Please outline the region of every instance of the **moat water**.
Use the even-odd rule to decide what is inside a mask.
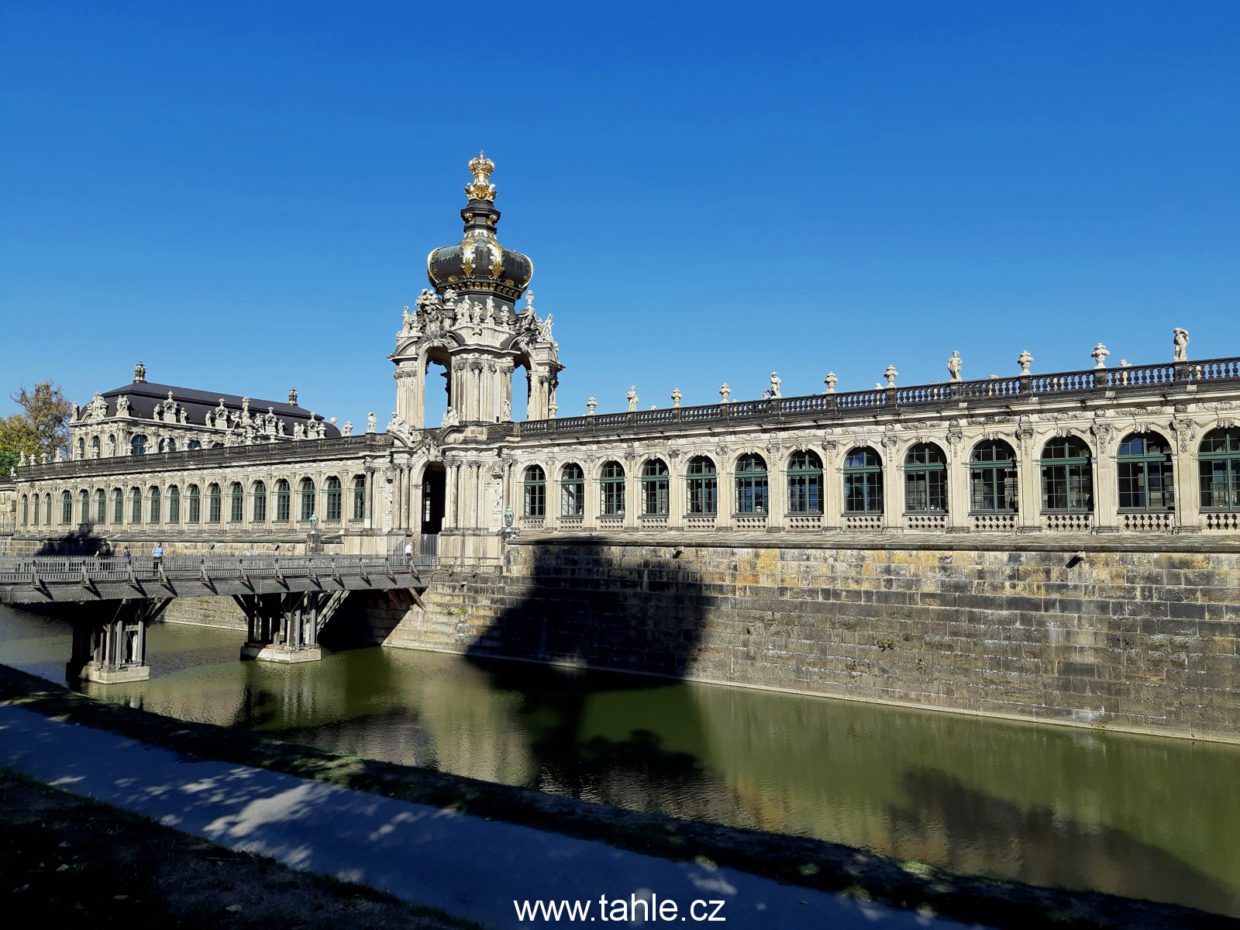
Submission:
[[[289,741],[647,811],[829,840],[969,873],[1177,902],[1240,917],[1240,746],[1114,734],[624,675],[569,672],[517,662],[479,662],[442,654],[374,648],[328,654],[322,662],[289,667],[238,661],[241,632],[158,623],[150,632],[151,680],[135,684],[85,687],[90,695],[181,718],[260,731]],[[71,637],[65,622],[0,608],[0,661],[62,683]]]

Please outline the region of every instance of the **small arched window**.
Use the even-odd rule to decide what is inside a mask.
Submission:
[[[244,494],[242,485],[238,482],[233,482],[230,486],[230,510],[229,523],[239,523],[243,521],[244,517]]]
[[[1124,511],[1174,511],[1174,487],[1172,453],[1169,442],[1155,432],[1128,434],[1120,443],[1117,458],[1117,470],[1119,497],[1119,510]]]
[[[22,525],[29,525],[30,511],[30,501],[28,495],[22,495],[21,500],[21,519]]]
[[[146,453],[148,440],[146,436],[142,434],[138,434],[133,436],[130,442],[130,455],[142,455]]]
[[[275,518],[276,522],[288,523],[290,519],[291,503],[290,499],[291,495],[289,482],[284,479],[279,479],[276,485],[276,507]]]
[[[524,517],[545,517],[546,503],[546,482],[544,469],[537,465],[531,465],[525,469],[523,476],[523,483]]]
[[[220,523],[222,518],[222,494],[220,486],[212,482],[207,489],[208,507],[208,513],[207,522],[214,524]]]
[[[1206,509],[1240,509],[1240,428],[1219,428],[1208,433],[1203,437],[1199,449],[1199,476],[1201,495],[1201,508]],[[37,519],[37,504],[36,500],[36,523]]]
[[[130,523],[135,524],[142,524],[142,494],[139,488],[135,487],[130,490]]]
[[[172,485],[168,490],[168,522],[174,524],[180,522],[180,491],[178,485]]]
[[[95,493],[95,522],[101,524],[105,524],[107,519],[106,492],[102,489],[97,489]]]
[[[366,477],[363,475],[358,475],[353,479],[352,498],[352,521],[363,521],[365,518],[366,500]]]
[[[790,513],[819,514],[823,513],[823,467],[821,458],[812,450],[800,450],[793,453],[789,460],[788,471],[788,508]]]
[[[625,513],[626,478],[624,468],[620,462],[612,460],[604,463],[600,475],[601,502],[603,515],[621,515]]]
[[[751,453],[743,455],[737,460],[735,474],[736,512],[746,514],[766,514],[769,510],[769,483],[766,462],[761,456]]]
[[[148,493],[149,505],[148,511],[149,513],[149,522],[152,524],[157,524],[161,522],[161,490],[156,486],[151,486]]]
[[[983,513],[1003,512],[1015,513],[1018,505],[1016,464],[1014,450],[1009,444],[1001,440],[987,440],[976,444],[970,457],[970,506],[972,512]]]
[[[883,513],[883,485],[882,462],[876,451],[869,447],[858,447],[849,451],[845,457],[843,470],[844,486],[844,508],[846,513],[869,514]]]
[[[120,488],[115,488],[112,493],[113,507],[113,523],[117,525],[123,525],[124,521],[124,504],[123,493]]]
[[[1085,443],[1077,437],[1057,437],[1048,441],[1043,448],[1040,462],[1042,477],[1042,508],[1047,511],[1063,511],[1088,512],[1093,510],[1091,455]]]
[[[573,462],[563,466],[561,470],[560,486],[561,490],[561,516],[583,516],[584,510],[584,492],[585,488],[584,473],[581,467]]]
[[[343,501],[342,486],[339,477],[332,476],[327,478],[325,485],[325,498],[326,520],[332,522],[338,522],[342,519]]]
[[[187,444],[187,449],[192,451],[202,449],[202,445],[201,440],[195,439],[190,439]]]
[[[905,511],[912,513],[944,513],[947,509],[947,481],[946,458],[940,447],[932,443],[919,443],[910,448],[905,459]]]
[[[696,456],[689,461],[686,473],[686,482],[688,497],[688,513],[693,514],[713,515],[717,513],[717,472],[713,461],[707,456]]]
[[[316,487],[314,481],[308,477],[301,480],[300,487],[300,521],[308,521],[316,515]]]
[[[669,514],[670,492],[670,479],[668,467],[661,459],[649,459],[643,464],[641,480],[642,498],[642,514],[647,515],[665,515]]]
[[[260,480],[254,483],[252,487],[252,497],[251,520],[255,523],[262,523],[266,522],[267,516],[267,495],[265,483]]]
[[[199,486],[195,484],[191,484],[188,488],[187,493],[187,523],[196,524],[200,522],[201,516],[201,498]]]
[[[177,440],[174,438],[169,438],[167,442],[167,452],[176,452],[178,449]]]

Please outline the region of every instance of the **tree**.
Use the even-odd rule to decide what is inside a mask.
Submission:
[[[33,452],[53,456],[67,445],[69,438],[68,419],[71,412],[71,404],[64,396],[59,386],[49,380],[37,383],[30,392],[23,385],[17,393],[10,396],[23,408],[24,414],[14,415],[24,420],[33,431],[37,444]],[[32,450],[18,449],[29,454]]]
[[[5,418],[0,418],[0,475],[7,475],[20,459],[22,452],[28,457],[38,454],[40,449],[37,431],[24,414],[15,414]]]

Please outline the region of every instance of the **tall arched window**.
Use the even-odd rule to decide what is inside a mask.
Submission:
[[[148,496],[149,500],[149,522],[152,524],[158,524],[161,520],[161,491],[156,485],[149,488]]]
[[[262,523],[266,522],[267,504],[267,496],[265,483],[261,480],[255,482],[252,487],[252,514],[251,518],[253,523]]]
[[[101,524],[106,523],[107,514],[106,501],[106,492],[101,489],[97,489],[95,493],[95,522]]]
[[[177,524],[180,520],[180,491],[178,485],[171,485],[168,491],[168,523]]]
[[[560,515],[565,516],[581,516],[584,512],[584,492],[585,488],[584,473],[581,467],[573,462],[563,466],[561,470],[560,487],[561,491],[560,498],[561,504]]]
[[[33,504],[33,524],[38,525],[40,521],[40,496],[35,493]]]
[[[881,513],[883,509],[883,486],[882,463],[878,454],[871,447],[858,447],[849,451],[845,458],[843,471],[844,485],[844,510],[848,513]]]
[[[85,459],[86,455],[86,447],[84,438],[79,438],[77,444],[77,459]]]
[[[142,455],[146,453],[147,445],[147,437],[142,434],[137,434],[132,437],[130,444],[130,455]]]
[[[686,481],[688,496],[688,513],[712,515],[717,513],[717,472],[713,461],[707,456],[696,456],[689,461],[686,474]]]
[[[823,513],[823,467],[821,458],[814,452],[809,450],[798,450],[789,458],[788,473],[788,508],[790,513],[819,514]]]
[[[932,443],[920,443],[910,447],[905,460],[905,511],[913,513],[944,513],[947,508],[947,481],[946,458],[941,448]]]
[[[1048,441],[1043,449],[1040,463],[1042,475],[1042,510],[1088,512],[1093,510],[1091,458],[1090,451],[1083,441],[1075,437],[1057,437]]]
[[[621,515],[625,513],[625,473],[622,464],[615,460],[604,463],[601,473],[600,482],[602,515]]]
[[[91,438],[91,452],[92,458],[97,459],[101,457],[101,443],[99,435]]]
[[[1199,475],[1201,494],[1201,508],[1206,509],[1240,509],[1240,428],[1220,428],[1207,433],[1199,447]],[[36,498],[36,523],[37,519],[37,502]]]
[[[1117,458],[1119,505],[1120,511],[1170,511],[1174,509],[1174,488],[1172,454],[1170,444],[1158,433],[1148,432],[1127,435],[1120,443]]]
[[[316,515],[316,487],[314,481],[308,477],[301,480],[300,487],[300,521],[308,521]]]
[[[115,435],[110,434],[107,438],[107,453],[109,457],[115,457],[117,454],[117,440]]]
[[[53,518],[52,511],[52,496],[50,492],[47,492],[44,496],[44,524],[50,526]]]
[[[544,470],[539,465],[531,465],[525,469],[523,476],[523,483],[524,517],[545,517],[546,503],[546,483]]]
[[[290,521],[291,500],[290,486],[288,480],[280,479],[276,485],[276,506],[275,521],[285,523]]]
[[[668,467],[661,459],[648,459],[643,465],[641,481],[642,493],[642,514],[647,515],[665,515],[669,514],[670,492],[670,479]]]
[[[90,523],[90,495],[88,490],[83,489],[79,491],[79,519],[81,523]]]
[[[195,484],[191,484],[188,488],[187,493],[187,523],[196,524],[200,522],[201,516],[201,498],[199,486]]]
[[[30,511],[30,503],[28,495],[22,495],[21,500],[21,519],[22,525],[29,525]]]
[[[177,444],[177,440],[174,438],[169,438],[167,442],[167,452],[176,452],[178,448]]]
[[[244,517],[244,494],[242,485],[238,482],[233,482],[230,486],[230,510],[229,523],[239,523],[243,521]]]
[[[753,513],[764,514],[769,511],[769,488],[767,468],[764,459],[759,455],[750,453],[743,455],[737,460],[735,474],[736,512],[749,514]]]
[[[142,524],[142,495],[139,488],[133,487],[130,492],[130,522],[133,524]]]
[[[121,489],[115,488],[112,493],[113,507],[113,523],[119,526],[124,523],[124,506],[123,493]]]
[[[1018,507],[1016,463],[1014,450],[1009,444],[1001,440],[987,440],[977,444],[973,449],[970,462],[970,511],[983,513],[998,512],[1015,513]]]
[[[363,475],[358,475],[353,479],[352,498],[352,520],[357,521],[363,521],[365,518],[366,500],[366,477]]]
[[[207,489],[208,507],[208,513],[207,522],[217,524],[221,522],[222,502],[222,494],[220,486],[212,482]]]
[[[328,522],[338,522],[342,519],[343,501],[342,486],[339,477],[332,476],[327,478],[325,485],[325,517]]]

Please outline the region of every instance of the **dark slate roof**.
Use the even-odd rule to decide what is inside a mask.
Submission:
[[[116,415],[116,399],[124,394],[129,397],[131,415],[143,419],[151,419],[155,405],[166,400],[170,390],[175,401],[187,410],[189,423],[204,425],[206,413],[217,408],[221,399],[226,409],[237,411],[242,409],[243,396],[148,382],[133,382],[129,384],[101,393],[108,405],[108,416]],[[294,424],[310,422],[311,410],[288,403],[249,397],[249,408],[252,415],[265,415],[269,408],[284,421],[286,434],[292,436]],[[325,425],[327,438],[340,437],[340,430],[335,426],[326,422],[324,417],[316,413],[316,418]]]

